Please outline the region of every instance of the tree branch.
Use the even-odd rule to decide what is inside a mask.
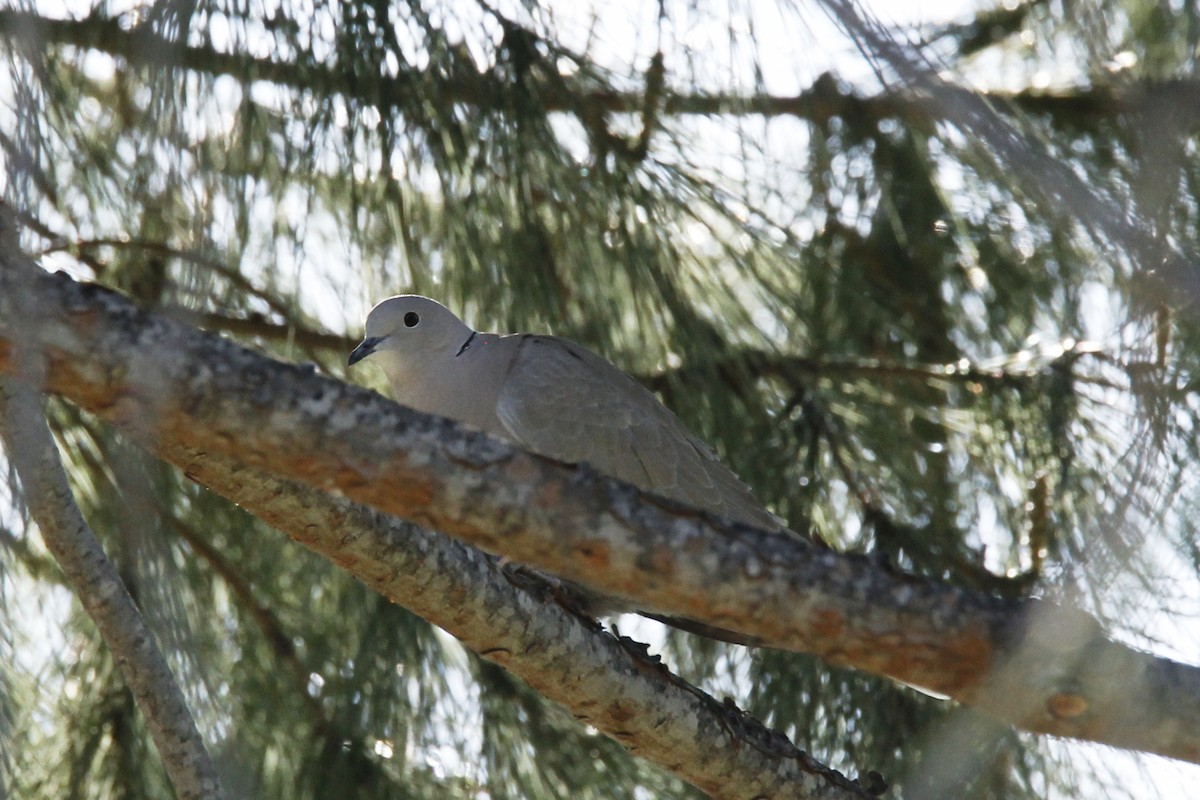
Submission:
[[[60,566],[68,582],[112,652],[145,720],[177,795],[184,800],[214,800],[225,797],[221,784],[178,686],[132,598],[74,502],[58,452],[43,415],[39,398],[30,388],[10,375],[0,376],[0,438],[24,488],[24,498],[46,544]]]
[[[659,763],[683,779],[720,798],[790,797],[805,798],[871,798],[871,791],[816,761],[778,732],[679,679],[636,643],[612,636],[533,591],[514,584],[497,560],[467,545],[302,485],[282,480],[201,445],[167,435],[147,436],[144,425],[127,430],[162,458],[181,468],[189,478],[213,489],[349,571],[373,589],[451,632],[476,652],[501,665],[635,753]],[[0,243],[0,275],[57,281],[26,263],[17,263],[20,256]],[[0,379],[16,369],[11,341],[3,339]],[[0,330],[15,318],[9,305],[0,302]],[[68,280],[62,286],[84,287]]]
[[[386,108],[400,108],[410,100],[419,75],[403,72],[393,77],[319,63],[299,63],[218,50],[204,45],[187,45],[156,34],[148,26],[126,27],[119,18],[60,19],[22,10],[4,9],[0,11],[0,37],[27,47],[65,45],[104,52],[134,67],[177,67],[209,75],[229,75],[247,83],[262,80],[284,87],[346,97]],[[1200,128],[1200,81],[1187,78],[1092,86],[1070,90],[981,93],[947,85],[941,91],[962,100],[974,98],[1071,121],[1103,122],[1123,114],[1141,114],[1170,106],[1183,130]],[[831,76],[822,76],[810,89],[793,97],[760,94],[740,95],[721,93],[683,94],[663,91],[657,116],[730,115],[793,116],[821,124],[834,117],[851,117],[867,121],[898,117],[927,127],[931,107],[907,102],[892,93],[863,99],[841,89]],[[644,115],[647,94],[576,86],[565,80],[538,84],[538,97],[545,111],[573,112],[584,106],[594,112]],[[502,89],[488,74],[457,69],[453,81],[440,84],[444,102],[497,108]]]
[[[105,247],[130,252],[140,251],[168,258],[173,258],[208,270],[218,275],[247,295],[261,300],[274,312],[285,318],[290,318],[295,312],[287,303],[267,290],[259,288],[234,267],[194,249],[175,247],[166,242],[145,239],[109,238],[70,240],[44,229],[38,232],[51,238],[52,244],[41,251],[38,255],[60,252],[66,252],[94,268],[97,279],[101,278],[106,265],[89,255]]]
[[[145,26],[128,28],[117,18],[55,19],[24,10],[0,9],[0,37],[15,43],[37,43],[34,47],[65,45],[104,52],[134,67],[178,67],[209,75],[230,75],[248,83],[262,79],[280,86],[327,95],[338,95],[389,108],[400,107],[410,102],[420,75],[404,71],[393,77],[319,63],[298,63],[217,50],[205,45],[188,45],[162,37]],[[661,99],[660,116],[741,113],[827,118],[846,103],[864,102],[845,95],[833,106],[824,93],[802,94],[796,97],[746,96],[719,94],[677,95],[666,91]],[[647,97],[641,92],[627,92],[579,87],[577,92],[567,81],[545,82],[538,84],[538,98],[545,111],[574,111],[584,105],[592,112],[643,114]],[[502,88],[485,73],[457,69],[452,82],[441,83],[445,103],[461,102],[483,107],[496,107]],[[886,100],[880,100],[880,108],[891,106]]]
[[[215,312],[196,311],[179,306],[173,306],[160,310],[166,315],[185,323],[208,330],[227,332],[237,336],[281,343],[292,343],[304,349],[316,350],[323,349],[345,354],[360,341],[353,338],[295,324],[273,322],[262,315],[252,313],[244,317],[235,317]]]
[[[1090,615],[1035,600],[1006,600],[888,571],[868,560],[819,550],[805,542],[721,522],[574,467],[541,458],[452,423],[401,408],[377,395],[276,361],[145,312],[105,289],[11,265],[13,255],[0,254],[9,267],[0,270],[0,372],[15,371],[17,346],[41,349],[48,363],[46,389],[87,408],[153,449],[187,447],[231,459],[347,497],[635,603],[649,611],[684,617],[757,636],[770,645],[818,654],[834,663],[892,677],[941,693],[1027,730],[1080,738],[1200,762],[1200,669],[1130,649],[1107,638]]]
[[[497,561],[476,549],[433,532],[299,484],[289,482],[229,458],[164,441],[156,451],[185,471],[188,477],[230,499],[290,537],[341,566],[376,591],[453,634],[469,648],[509,670],[546,697],[570,709],[574,716],[717,798],[784,797],[871,797],[870,792],[808,756],[780,733],[679,679],[635,642],[613,636],[544,596],[537,589],[520,585]]]

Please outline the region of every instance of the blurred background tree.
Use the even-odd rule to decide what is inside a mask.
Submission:
[[[339,376],[369,305],[398,291],[435,295],[480,329],[549,331],[584,342],[648,384],[796,529],[812,528],[838,549],[873,553],[894,566],[992,593],[1049,596],[1087,608],[1127,642],[1196,663],[1200,654],[1178,631],[1195,616],[1199,562],[1195,516],[1197,318],[1148,278],[1147,249],[1186,254],[1197,249],[1200,13],[1194,3],[1025,1],[962,6],[933,22],[840,31],[820,7],[787,3],[284,2],[168,0],[152,3],[16,3],[0,10],[3,191],[27,228],[26,248],[49,266],[123,290],[142,304]],[[81,503],[169,654],[234,795],[265,797],[692,797],[695,791],[575,721],[501,670],[299,547],[265,550],[245,529],[262,524],[194,485],[69,405],[57,403],[52,419]],[[1018,797],[1155,796],[1135,771],[1151,762],[1001,729],[917,692],[799,655],[722,646],[645,623],[636,627],[686,679],[736,700],[835,767],[883,772],[897,797]],[[0,774],[7,793],[24,798],[162,798],[166,780],[115,667],[26,523],[14,483],[1,498]],[[856,56],[896,37],[923,76],[941,77],[1018,134],[1016,143],[935,114],[897,63]],[[1121,209],[1127,229],[1097,224],[1089,200]],[[1067,171],[1066,190],[1047,192],[1046,162]],[[944,769],[947,741],[973,756]]]

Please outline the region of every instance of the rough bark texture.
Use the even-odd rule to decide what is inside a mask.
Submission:
[[[28,387],[11,376],[0,376],[0,434],[7,456],[21,480],[23,497],[46,545],[64,573],[66,580],[99,630],[114,657],[153,738],[175,792],[180,800],[220,800],[226,796],[180,689],[131,596],[74,502],[56,447],[43,417],[39,397]]]
[[[324,378],[139,310],[110,291],[29,270],[0,270],[0,371],[11,371],[17,345],[45,353],[47,388],[98,414],[153,448],[168,443],[222,456],[347,497],[634,602],[637,606],[755,635],[776,647],[815,653],[835,663],[893,677],[945,694],[1027,730],[1070,736],[1200,762],[1200,669],[1136,651],[1106,639],[1091,616],[1037,601],[1008,601],[890,572],[865,559],[843,556],[785,537],[731,526],[594,475],[589,469],[551,462],[450,423],[401,408],[368,391]]]

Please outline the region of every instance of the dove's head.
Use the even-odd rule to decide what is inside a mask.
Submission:
[[[400,295],[386,299],[375,306],[368,315],[365,328],[365,338],[350,354],[347,364],[352,365],[370,356],[374,356],[389,375],[401,373],[434,361],[445,353],[452,356],[461,349],[474,333],[471,329],[443,305],[431,299],[417,295]]]

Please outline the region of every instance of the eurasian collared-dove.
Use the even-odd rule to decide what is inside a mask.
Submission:
[[[383,368],[398,402],[423,412],[447,417],[517,443],[534,452],[570,463],[586,462],[599,471],[652,493],[765,530],[785,530],[780,520],[761,505],[735,474],[721,464],[708,446],[688,432],[680,420],[643,387],[606,360],[574,342],[550,335],[477,333],[437,301],[418,295],[399,295],[380,302],[368,315],[364,340],[349,355],[350,366],[370,356]]]

